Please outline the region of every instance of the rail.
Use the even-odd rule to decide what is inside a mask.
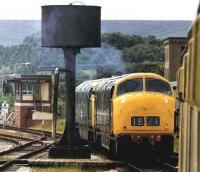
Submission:
[[[47,149],[51,146],[57,143],[57,141],[53,141],[53,142],[48,144],[43,141],[46,139],[51,138],[51,132],[39,130],[35,130],[22,128],[7,126],[4,127],[7,129],[12,130],[25,132],[33,134],[40,136],[36,138],[29,138],[17,136],[13,136],[1,134],[1,136],[15,138],[28,141],[28,142],[23,144],[19,144],[16,146],[11,148],[11,149],[0,152],[0,155],[7,155],[15,153],[18,155],[17,157],[11,160],[6,161],[2,164],[0,166],[0,171],[6,170],[8,168],[17,162],[18,160],[23,159],[29,158],[42,152]],[[24,154],[20,155],[20,151],[21,152],[27,152]],[[61,137],[60,136],[58,133],[57,138]],[[25,151],[29,150],[28,151],[28,152]]]
[[[126,163],[128,167],[132,169],[133,171],[134,172],[144,172],[144,171],[135,165],[129,162],[127,163]]]

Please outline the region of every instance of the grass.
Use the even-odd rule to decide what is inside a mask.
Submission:
[[[52,130],[52,122],[50,121],[46,121],[42,124],[40,124],[33,127],[32,128],[41,130],[50,131]],[[57,132],[61,132],[61,134],[64,130],[65,124],[65,119],[61,118],[60,118],[58,119],[57,120]]]
[[[82,170],[78,168],[74,168],[62,167],[56,167],[52,168],[32,168],[32,172],[81,172]]]
[[[81,169],[82,168],[77,166],[71,167],[72,166],[68,167],[67,166],[65,167],[48,167],[50,168],[46,167],[48,168],[43,167],[39,168],[41,167],[34,167],[32,168],[32,172],[97,172],[110,171],[107,169],[91,168],[90,167],[86,169],[87,168]],[[128,170],[123,171],[125,170],[121,170],[124,172]]]
[[[65,119],[58,119],[57,122],[57,131],[59,132],[63,132],[64,131],[65,123]]]
[[[0,156],[0,161],[5,160],[6,160],[6,161],[10,159],[6,156]]]
[[[101,170],[98,168],[89,168],[91,167],[85,168],[80,167],[82,166],[76,165],[68,165],[70,166],[60,167],[48,167],[50,168],[46,167],[34,167],[32,168],[32,172],[95,172],[99,171],[98,172],[102,171],[102,168]],[[103,171],[105,171],[104,169]]]
[[[32,136],[32,134],[27,133],[20,131],[15,132],[17,131],[14,132],[9,130],[0,129],[0,134],[6,134],[11,136],[15,136],[20,137],[18,136],[23,137],[31,138]]]
[[[82,167],[78,165],[72,166],[74,165],[70,166],[72,165],[68,166],[62,167],[54,166],[56,167],[32,167],[32,172],[106,172],[111,171],[109,172],[113,171],[126,172],[130,172],[130,170],[124,167],[117,167],[112,169],[108,168],[104,167],[106,168],[102,168],[96,167],[98,168],[92,167],[86,167],[88,168],[84,167],[82,169]]]

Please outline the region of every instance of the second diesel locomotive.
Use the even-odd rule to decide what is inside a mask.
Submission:
[[[173,149],[174,119],[175,101],[172,87],[169,81],[156,74],[148,73],[135,73],[133,74],[128,74],[120,76],[95,80],[86,81],[76,87],[76,121],[80,134],[81,138],[102,146],[110,151],[117,153],[120,153],[121,148],[130,145],[138,145],[146,143],[154,147],[156,151],[161,150],[162,155],[172,153]]]

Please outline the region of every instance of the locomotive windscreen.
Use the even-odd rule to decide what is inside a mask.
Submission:
[[[151,78],[147,78],[145,79],[146,81],[146,91],[157,92],[166,94],[171,95],[172,95],[172,93],[170,85],[168,83],[158,79]]]
[[[134,79],[128,80],[119,84],[117,94],[118,96],[122,94],[130,92],[134,92],[143,91],[143,78],[138,78]]]

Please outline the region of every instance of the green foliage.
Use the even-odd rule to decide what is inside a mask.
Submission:
[[[126,73],[142,72],[147,72],[156,73],[163,76],[164,74],[164,66],[163,64],[159,64],[145,63],[141,64],[133,63],[127,63],[126,66],[128,72]]]
[[[102,35],[102,47],[100,48],[81,49],[81,53],[77,57],[77,66],[80,65],[91,66],[94,68],[89,72],[84,72],[77,68],[76,81],[76,85],[77,85],[86,80],[100,78],[110,77],[114,75],[120,75],[124,73],[141,72],[150,72],[157,73],[163,75],[164,68],[163,64],[164,60],[164,48],[163,41],[151,35],[146,37],[144,37],[137,35],[129,35],[118,32],[114,32],[112,33],[106,33]],[[43,48],[40,46],[41,34],[40,32],[28,37],[24,40],[22,44],[8,47],[0,46],[0,75],[8,75],[13,73],[28,74],[32,73],[34,71],[32,67],[35,66],[36,68],[43,67],[55,67],[59,66],[63,68],[64,64],[63,51],[60,49]],[[64,95],[65,89],[65,75],[60,75],[59,91],[58,110],[58,114],[61,115],[65,114],[64,108],[65,104],[65,99]],[[9,95],[1,96],[0,101],[7,100],[13,108],[13,101]],[[20,65],[27,62],[33,65]],[[7,91],[11,88],[6,85],[5,86]],[[94,76],[95,72],[91,72],[96,68],[96,76]],[[87,71],[89,69],[86,67]]]
[[[80,167],[76,167],[71,166],[67,167],[54,167],[44,168],[34,167],[32,170],[32,172],[39,172],[37,171],[44,172],[84,172]],[[86,171],[88,171],[87,169]],[[91,171],[93,171],[92,169]]]
[[[89,80],[90,77],[88,77],[90,76],[80,71],[78,71],[76,77],[76,85],[78,85],[84,81],[87,80]]]
[[[155,45],[159,46],[162,46],[163,44],[163,40],[162,42],[159,38],[158,40],[154,35],[150,35],[146,37],[145,40],[145,41],[147,44],[157,46]]]
[[[134,46],[134,45],[144,43],[144,41],[142,37],[137,35],[126,35],[119,32],[115,32],[113,33],[106,33],[102,35],[102,42],[109,44],[117,48],[118,49],[122,50],[124,48]]]
[[[113,33],[106,33],[102,35],[102,48],[85,49],[81,50],[81,54],[78,55],[77,60],[77,64],[94,66],[97,70],[97,76],[94,78],[106,77],[123,73],[126,73],[130,71],[135,72],[138,70],[127,68],[127,63],[139,63],[150,62],[164,62],[164,52],[163,41],[158,39],[154,36],[143,37],[136,35],[128,35],[118,32]],[[14,46],[6,47],[0,46],[0,62],[2,66],[0,69],[0,74],[10,73],[14,73],[29,74],[34,71],[30,67],[35,66],[36,68],[43,67],[52,67],[59,66],[63,67],[64,63],[63,53],[61,49],[54,49],[44,48],[40,47],[41,32],[28,37],[24,40],[22,44]],[[81,72],[77,72],[77,84],[83,81],[88,79],[92,79],[90,74],[90,76],[85,73]],[[33,65],[15,65],[18,64],[27,63],[28,62]],[[148,71],[151,72],[152,70]]]
[[[32,127],[32,128],[42,130],[48,131],[52,131],[52,121],[45,121],[44,123],[40,123]],[[61,117],[63,118],[58,117],[57,120],[56,128],[57,132],[63,133],[63,132],[65,128],[65,118]]]
[[[63,116],[65,113],[65,102],[64,104],[65,101],[63,100],[66,100],[59,97],[58,100],[58,105],[57,109],[58,113],[59,116]]]
[[[100,79],[101,78],[113,77],[111,76],[115,75],[118,76],[116,75],[121,75],[124,73],[120,70],[117,69],[119,68],[113,68],[113,66],[109,65],[105,66],[100,67],[102,68],[98,68],[96,78]]]
[[[133,46],[129,48],[125,48],[123,51],[123,57],[124,61],[129,62],[139,63],[147,61],[152,62],[163,62],[164,60],[164,50],[163,52],[164,47],[162,46],[153,45],[149,44],[139,44],[134,46]]]
[[[164,59],[164,48],[163,41],[158,39],[154,36],[150,35],[146,37],[142,37],[137,35],[126,35],[121,33],[115,32],[113,33],[107,33],[102,36],[102,41],[115,47],[121,50],[122,58],[123,63],[125,66],[126,73],[141,72],[148,72],[157,73],[163,75],[164,73],[164,65],[163,67]],[[109,77],[112,76],[112,71],[109,66],[106,66],[102,67],[101,72],[98,72],[97,78],[105,77]]]
[[[13,94],[13,89],[11,83],[7,82],[8,81],[3,81],[3,94],[5,95],[9,94]]]
[[[1,105],[5,100],[9,105],[9,112],[12,112],[14,108],[14,103],[13,94],[4,95],[0,94],[0,107]]]
[[[10,74],[10,70],[11,70],[9,66],[2,66],[4,65],[0,66],[0,76],[10,75],[8,74]]]

